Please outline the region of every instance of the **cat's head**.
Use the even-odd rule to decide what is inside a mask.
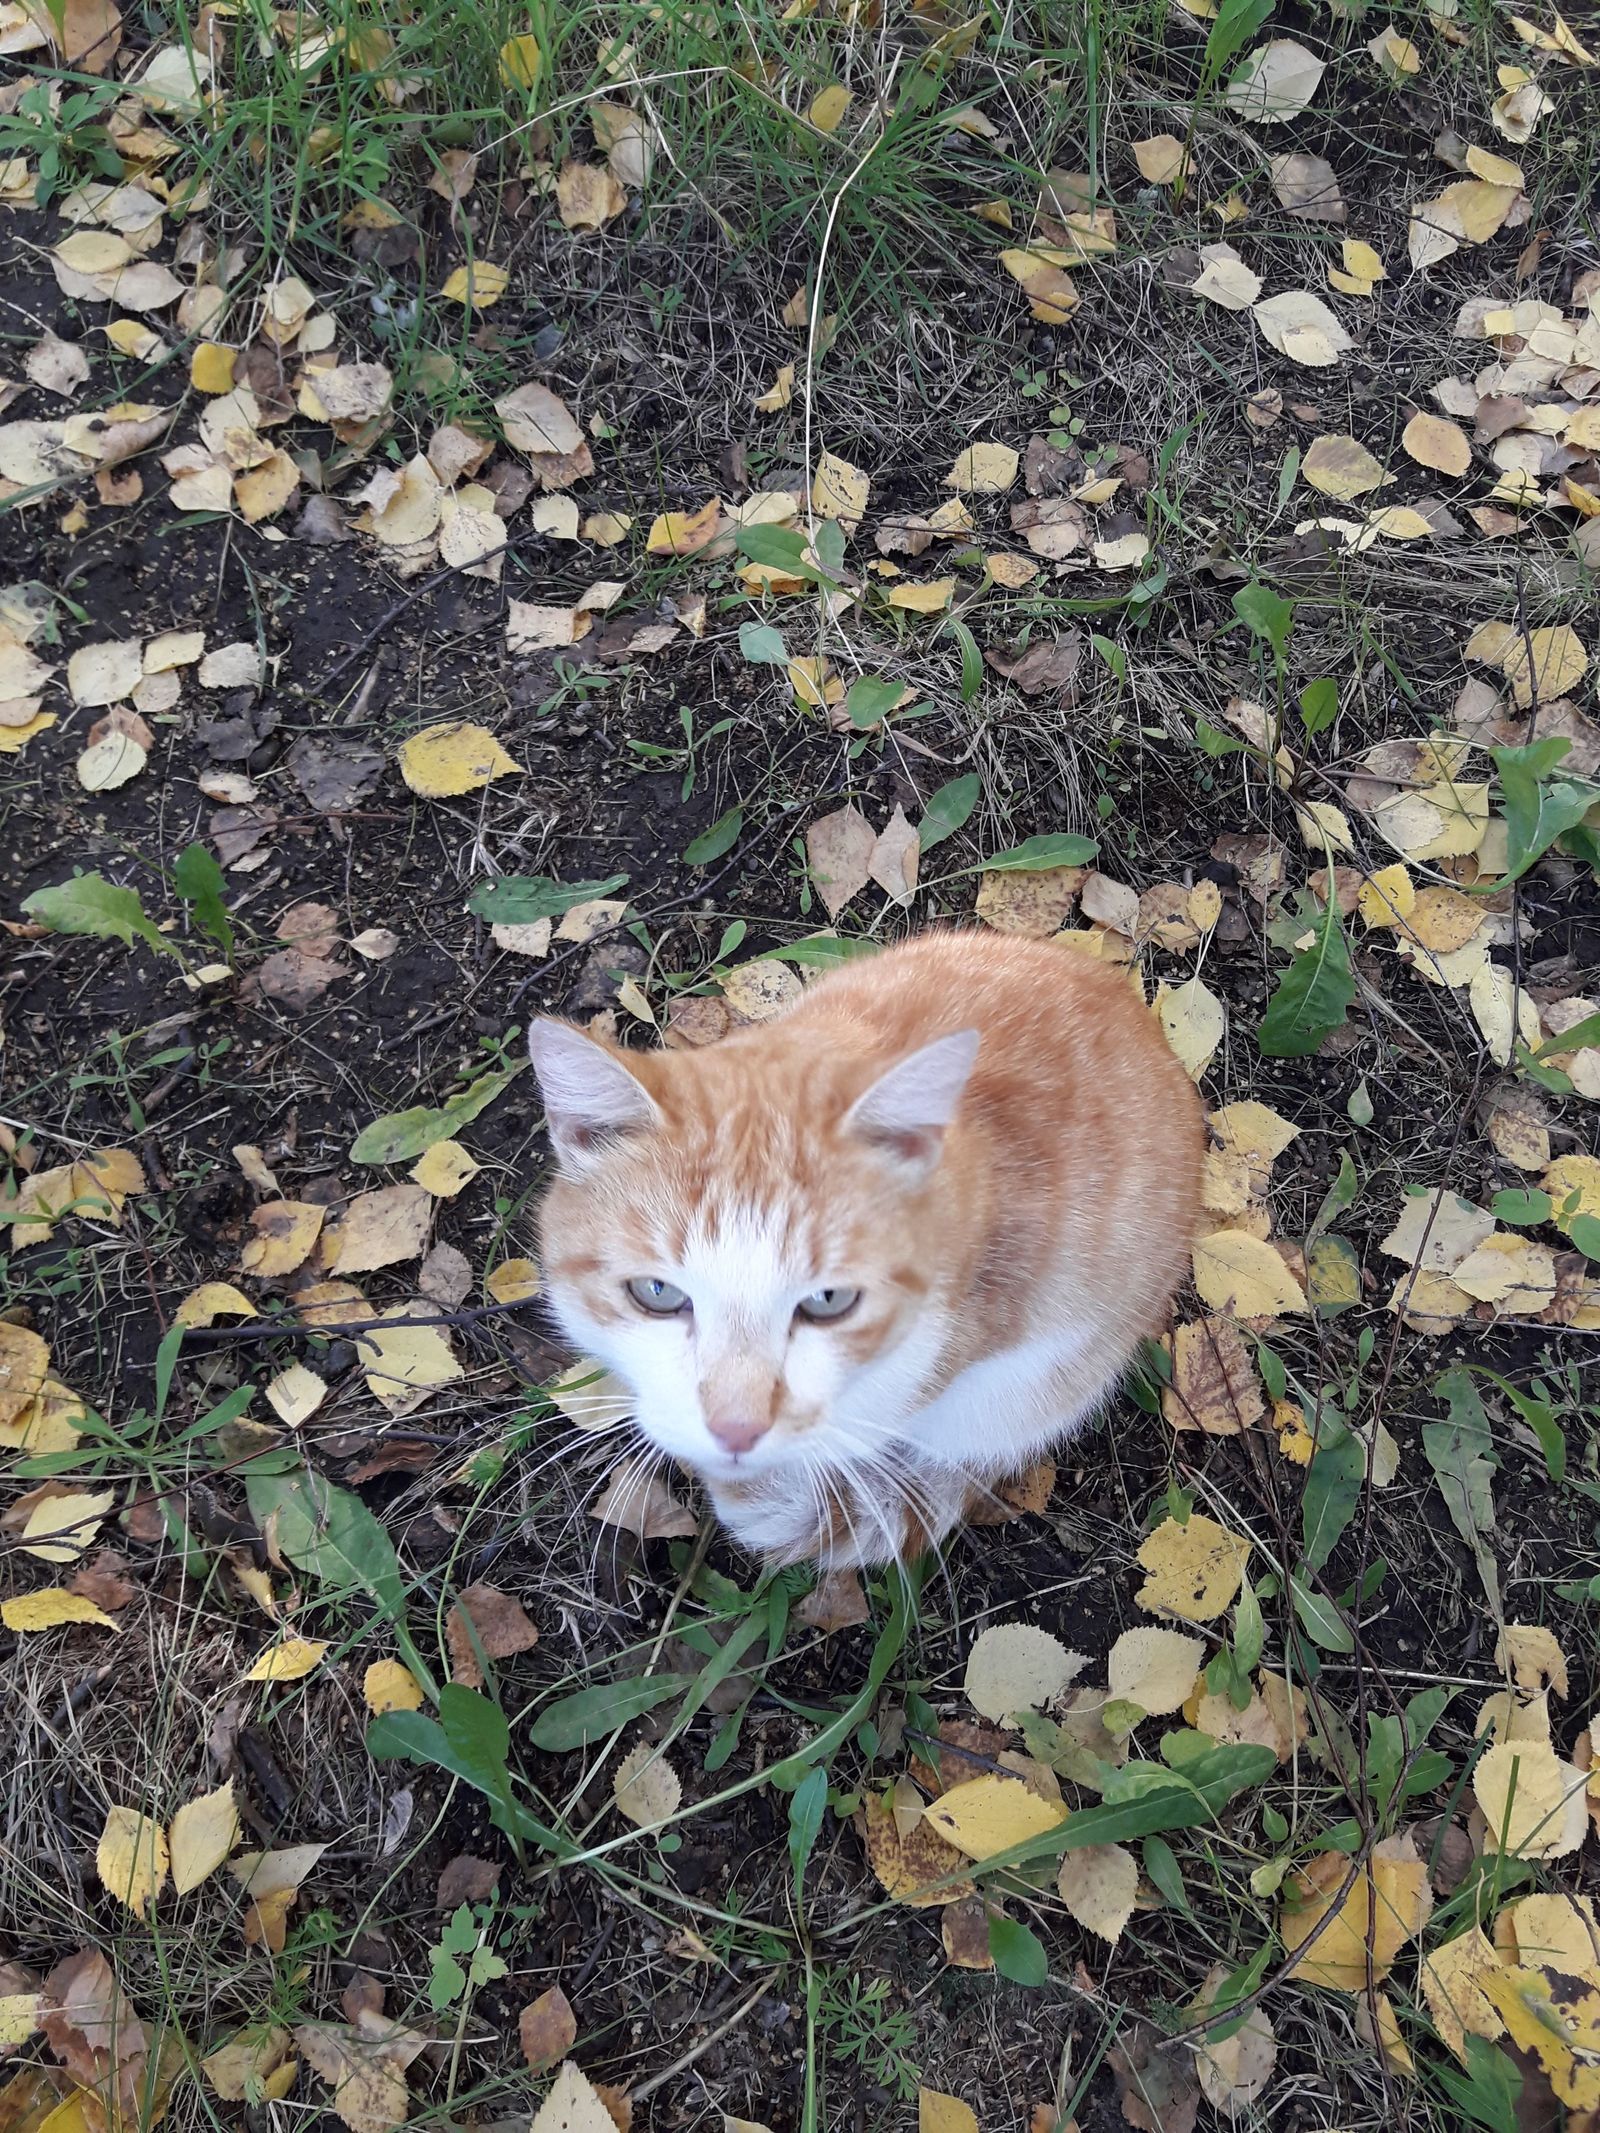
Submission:
[[[623,1054],[556,1020],[535,1023],[529,1037],[558,1169],[541,1211],[542,1251],[551,1302],[567,1333],[633,1388],[636,1422],[656,1444],[715,1483],[819,1471],[888,1439],[897,1380],[942,1344],[941,1237],[928,1215],[945,1139],[978,1053],[977,1031],[953,1033],[895,1060],[813,1055],[775,1025],[698,1052]]]

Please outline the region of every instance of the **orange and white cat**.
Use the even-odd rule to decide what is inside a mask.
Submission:
[[[1185,1269],[1197,1210],[1203,1133],[1197,1093],[1122,972],[1052,943],[970,931],[929,934],[821,977],[789,1011],[700,1051],[620,1051],[554,1019],[536,1022],[529,1036],[559,1170],[540,1212],[548,1297],[567,1336],[628,1384],[643,1436],[701,1477],[734,1536],[773,1559],[867,1564],[916,1555],[1100,1407],[1144,1337],[1159,1330]]]

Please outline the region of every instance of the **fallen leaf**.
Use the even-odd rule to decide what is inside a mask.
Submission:
[[[98,1530],[101,1521],[116,1501],[116,1491],[80,1492],[65,1490],[36,1502],[22,1524],[18,1545],[22,1552],[48,1564],[72,1563],[86,1550]]]
[[[423,1252],[433,1212],[429,1191],[419,1182],[407,1182],[357,1195],[345,1209],[339,1221],[325,1230],[323,1238],[323,1265],[343,1278],[415,1259]]]
[[[289,1637],[263,1651],[241,1679],[252,1682],[275,1683],[301,1679],[312,1673],[321,1662],[329,1647],[326,1642]]]
[[[657,1747],[649,1741],[642,1741],[619,1763],[613,1779],[613,1798],[620,1812],[637,1827],[652,1829],[672,1819],[682,1798],[681,1780]]]
[[[1141,175],[1150,184],[1172,185],[1188,177],[1189,165],[1184,145],[1175,135],[1163,133],[1132,142],[1133,155]]]
[[[1259,2098],[1276,2066],[1277,2042],[1272,2023],[1262,2007],[1253,2007],[1231,2035],[1201,2036],[1195,2043],[1195,2068],[1204,2094],[1221,2119],[1237,2122]],[[1209,1972],[1192,2006],[1196,2013],[1209,2008],[1229,1973],[1227,1964],[1218,1964]],[[1219,2031],[1233,2026],[1219,2023]]]
[[[412,1322],[413,1315],[426,1315],[413,1306],[399,1306],[372,1318],[363,1332],[360,1347],[361,1364],[368,1387],[389,1412],[397,1416],[414,1412],[432,1393],[464,1375],[452,1351],[446,1328]]]
[[[870,1620],[870,1610],[859,1572],[852,1567],[822,1572],[814,1589],[796,1604],[794,1614],[798,1621],[828,1636]]]
[[[369,1710],[378,1715],[387,1711],[420,1709],[424,1700],[423,1690],[407,1666],[397,1659],[380,1659],[369,1664],[363,1675],[363,1697]]]
[[[624,1461],[602,1493],[589,1508],[589,1517],[600,1523],[620,1527],[644,1540],[693,1537],[698,1525],[694,1513],[674,1499],[653,1458],[642,1456]]]
[[[1250,311],[1270,345],[1290,359],[1308,367],[1329,367],[1336,364],[1339,356],[1355,344],[1330,309],[1321,300],[1307,291],[1293,291],[1255,302]]]
[[[559,1985],[548,1989],[522,2008],[518,2020],[519,2040],[526,2064],[537,2070],[564,2056],[576,2042],[578,2033],[576,2017]]]
[[[245,1243],[239,1257],[242,1271],[269,1280],[294,1271],[306,1261],[321,1232],[326,1211],[316,1204],[279,1201],[266,1203],[254,1209],[249,1220],[254,1233]]]
[[[1113,1644],[1108,1660],[1108,1698],[1137,1706],[1145,1715],[1164,1715],[1182,1709],[1194,1689],[1206,1651],[1200,1639],[1165,1628],[1146,1626],[1124,1631]]]
[[[987,1774],[949,1786],[924,1811],[924,1817],[936,1833],[964,1856],[980,1861],[1053,1827],[1065,1819],[1066,1809],[1059,1803],[1044,1799],[1018,1777]]]
[[[180,1896],[196,1888],[222,1864],[240,1836],[240,1822],[231,1779],[217,1789],[181,1805],[172,1817],[168,1833],[171,1873],[175,1892]]]
[[[917,2094],[918,2106],[918,2133],[980,2133],[975,2112],[963,2100],[944,2092],[919,2087]]]
[[[625,2133],[612,2114],[601,2092],[573,2062],[565,2061],[557,2070],[554,2084],[533,2118],[527,2133]]]
[[[1302,477],[1314,488],[1343,502],[1366,493],[1392,480],[1380,463],[1353,435],[1318,436],[1306,450],[1301,467]]]
[[[96,1854],[97,1873],[103,1887],[142,1919],[149,1904],[166,1881],[169,1861],[168,1841],[159,1823],[131,1806],[114,1804],[108,1809]]]
[[[1158,1020],[1168,1044],[1192,1080],[1198,1081],[1208,1068],[1226,1032],[1226,1017],[1222,1002],[1198,976],[1163,994],[1157,1005]]]
[[[452,721],[423,729],[402,743],[397,759],[402,778],[412,791],[425,798],[452,797],[475,791],[507,774],[520,774],[521,768],[486,729],[470,722]]]
[[[1319,1933],[1311,1951],[1293,1972],[1301,1983],[1353,1994],[1366,1990],[1370,1965],[1374,1983],[1386,1978],[1401,1948],[1423,1928],[1432,1912],[1433,1897],[1425,1867],[1409,1834],[1383,1840],[1374,1846],[1368,1865],[1358,1869],[1348,1893],[1338,1896],[1353,1863],[1343,1852],[1321,1852],[1286,1879],[1279,1928],[1286,1950],[1294,1954],[1338,1904],[1334,1921]]]
[[[805,834],[809,872],[831,920],[836,920],[842,910],[869,881],[877,839],[868,821],[852,803],[812,823]]]
[[[1258,123],[1283,123],[1300,115],[1312,101],[1325,69],[1325,63],[1293,40],[1279,39],[1254,49],[1235,72],[1224,91],[1223,101],[1237,116]]]
[[[1531,1858],[1554,1858],[1576,1847],[1569,1840],[1566,1810],[1575,1793],[1581,1803],[1587,1778],[1561,1759],[1547,1741],[1500,1741],[1483,1752],[1473,1770],[1473,1792],[1486,1821],[1485,1847]]]
[[[1045,1709],[1068,1689],[1088,1662],[1082,1655],[1070,1651],[1049,1633],[1025,1622],[995,1623],[980,1633],[969,1653],[963,1681],[964,1695],[981,1716],[1000,1724],[1012,1723],[1020,1712]]]
[[[1211,1311],[1229,1313],[1240,1319],[1271,1319],[1286,1313],[1302,1313],[1308,1308],[1304,1291],[1272,1245],[1236,1228],[1222,1228],[1196,1240],[1192,1252],[1195,1287]]]
[[[1440,1187],[1434,1193],[1409,1196],[1393,1229],[1379,1242],[1379,1251],[1408,1265],[1447,1275],[1494,1232],[1494,1216]]]
[[[249,1904],[244,1923],[245,1946],[262,1946],[274,1954],[282,1952],[287,1934],[287,1922],[301,1886],[328,1847],[324,1844],[309,1844],[240,1855],[229,1862],[228,1872],[238,1883]]]
[[[959,453],[944,480],[944,485],[964,494],[992,494],[1005,492],[1014,485],[1019,467],[1019,454],[1011,446],[987,440],[972,444]]]
[[[1172,1378],[1162,1392],[1162,1412],[1171,1427],[1179,1431],[1197,1429],[1211,1435],[1235,1435],[1255,1425],[1266,1413],[1265,1398],[1250,1353],[1232,1319],[1220,1317],[1178,1326],[1172,1338]]]
[[[1324,158],[1299,152],[1269,158],[1273,193],[1287,212],[1306,219],[1342,223],[1346,220],[1346,209],[1334,169]]]
[[[1472,456],[1471,443],[1463,431],[1442,416],[1419,412],[1410,418],[1401,436],[1402,447],[1418,464],[1459,479],[1470,471]]]
[[[117,1630],[120,1625],[89,1598],[60,1587],[47,1587],[0,1601],[0,1622],[9,1630],[19,1633],[31,1633],[71,1624],[93,1624]]]
[[[1140,1873],[1135,1856],[1118,1843],[1078,1848],[1063,1854],[1058,1872],[1057,1891],[1069,1914],[1087,1929],[1114,1946],[1134,1911]]]
[[[1169,1516],[1144,1539],[1135,1558],[1149,1574],[1134,1598],[1144,1611],[1169,1613],[1191,1621],[1212,1621],[1229,1607],[1237,1596],[1250,1555],[1250,1542],[1196,1512],[1183,1525]]]
[[[362,2005],[350,2027],[321,2023],[303,2023],[295,2029],[295,2040],[306,2061],[332,2089],[331,2108],[354,2133],[387,2133],[404,2124],[411,2112],[406,2070],[430,2039]]]
[[[1250,308],[1259,298],[1263,284],[1260,277],[1248,267],[1233,246],[1223,241],[1200,247],[1201,271],[1190,285],[1192,292],[1236,313]]]
[[[1498,2012],[1482,1990],[1482,1976],[1500,1966],[1495,1948],[1475,1924],[1455,1938],[1431,1950],[1420,1962],[1419,1979],[1421,1991],[1442,2041],[1465,2064],[1467,2034],[1492,2040],[1503,2034],[1504,2025]]]
[[[298,2061],[292,2057],[290,2031],[271,2022],[246,2026],[199,2062],[215,2095],[222,2101],[243,2102],[258,2093],[264,2102],[282,2100],[298,2076]]]
[[[500,1660],[532,1648],[538,1641],[538,1630],[516,1599],[493,1585],[480,1582],[464,1589],[453,1604],[446,1625],[446,1640],[452,1660],[452,1679],[474,1689],[483,1689],[485,1680],[481,1659]]]
[[[832,452],[824,451],[818,460],[811,490],[812,507],[821,517],[837,519],[847,533],[855,530],[867,509],[871,486],[868,474]]]

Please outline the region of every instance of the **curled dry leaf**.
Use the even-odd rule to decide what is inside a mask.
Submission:
[[[452,1607],[446,1625],[446,1639],[452,1662],[452,1679],[476,1690],[485,1686],[481,1659],[500,1660],[532,1648],[538,1642],[539,1632],[517,1599],[492,1585],[480,1582],[462,1590]]]
[[[1409,1834],[1379,1841],[1367,1865],[1357,1868],[1346,1890],[1353,1863],[1344,1853],[1321,1852],[1285,1880],[1279,1927],[1286,1950],[1294,1954],[1336,1908],[1334,1921],[1323,1929],[1295,1973],[1301,1983],[1353,1994],[1366,1990],[1369,1978],[1378,1983],[1386,1977],[1402,1947],[1422,1930],[1432,1912],[1433,1896],[1424,1865]]]
[[[653,1455],[645,1454],[623,1461],[588,1513],[593,1520],[632,1532],[642,1540],[688,1538],[696,1532],[698,1523],[693,1512],[675,1500],[658,1470],[659,1462]]]

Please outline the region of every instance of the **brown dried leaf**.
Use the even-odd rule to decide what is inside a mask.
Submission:
[[[691,1537],[698,1528],[694,1513],[674,1499],[649,1458],[641,1457],[625,1461],[588,1512],[591,1519],[635,1533],[642,1540]]]
[[[834,920],[870,878],[877,839],[868,821],[853,804],[849,804],[812,823],[805,834],[810,874],[830,918]]]
[[[518,2019],[519,2039],[526,2063],[536,2070],[564,2057],[577,2040],[578,2029],[574,2013],[560,1986],[548,1989],[522,2009]]]
[[[495,1661],[534,1647],[540,1634],[518,1601],[493,1585],[481,1582],[463,1590],[452,1607],[446,1624],[446,1638],[452,1661],[452,1679],[476,1690],[485,1686],[479,1654]]]

